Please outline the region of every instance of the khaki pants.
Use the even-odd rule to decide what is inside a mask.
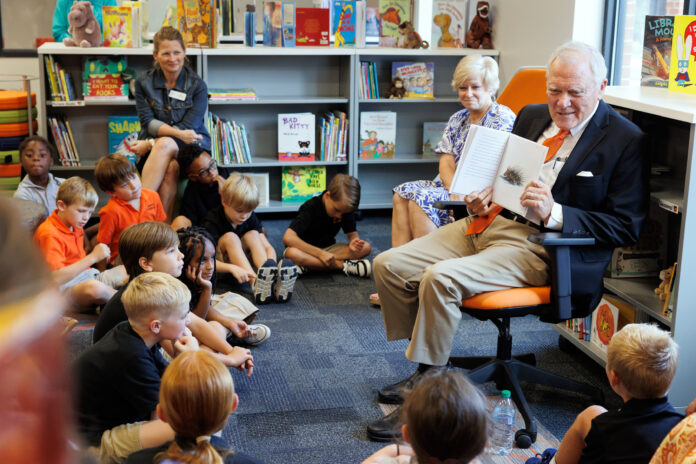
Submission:
[[[526,237],[536,229],[498,216],[483,233],[466,237],[465,232],[472,218],[466,218],[440,228],[425,236],[380,254],[373,261],[373,271],[385,324],[387,341],[411,338],[405,357],[414,362],[440,366],[446,364],[449,357],[454,336],[461,318],[460,303],[462,299],[484,292],[518,287],[547,285],[548,279],[548,255],[543,247],[529,242]]]
[[[140,438],[140,430],[145,421],[119,425],[103,432],[101,442],[99,447],[89,447],[88,451],[97,459],[100,464],[111,464],[122,463],[131,454],[142,449]]]

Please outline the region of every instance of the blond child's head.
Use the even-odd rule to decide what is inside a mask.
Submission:
[[[228,219],[238,225],[242,223],[248,219],[251,213],[258,205],[260,201],[260,196],[258,188],[256,184],[251,177],[238,172],[234,172],[224,181],[221,192],[222,205]]]
[[[614,335],[609,343],[606,369],[609,374],[613,371],[625,389],[633,398],[642,399],[659,398],[665,395],[675,375],[678,358],[678,348],[668,332],[661,330],[657,326],[649,324],[628,324]]]
[[[98,200],[97,193],[89,182],[79,177],[71,177],[62,183],[57,191],[56,202],[57,214],[61,221],[69,227],[80,229],[84,227],[89,220]]]
[[[128,226],[121,234],[118,242],[119,254],[127,272],[131,279],[149,270],[155,270],[165,272],[169,269],[153,268],[155,260],[168,265],[167,254],[173,255],[170,260],[177,261],[181,255],[178,250],[179,242],[177,234],[170,226],[162,222],[149,221]]]
[[[99,159],[95,168],[95,176],[98,185],[103,191],[116,198],[126,201],[130,201],[140,198],[141,189],[142,185],[136,171],[135,165],[123,155],[113,153]]]
[[[223,463],[222,458],[209,442],[209,436],[223,428],[229,415],[238,406],[232,377],[228,369],[210,354],[201,350],[182,353],[168,366],[162,377],[159,402],[157,409],[158,416],[173,428],[177,437],[167,450],[157,455],[156,459],[170,459],[174,461],[189,462]]]
[[[121,298],[128,320],[136,330],[149,330],[161,339],[175,340],[183,336],[188,320],[189,305],[191,294],[188,288],[176,278],[163,272],[148,272],[135,277],[129,284]]]
[[[439,369],[427,373],[408,394],[405,400],[402,412],[406,425],[402,428],[404,439],[410,443],[420,462],[429,462],[434,458],[442,462],[447,462],[451,459],[459,463],[466,463],[482,452],[486,444],[488,434],[489,408],[483,395],[462,373]]]

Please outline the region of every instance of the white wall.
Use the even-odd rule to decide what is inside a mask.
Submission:
[[[38,57],[32,58],[0,58],[0,68],[3,74],[21,74],[35,77],[37,79],[31,80],[31,91],[37,95],[37,110],[39,107],[39,102],[44,90],[40,87]],[[0,88],[7,90],[24,90],[21,81],[12,82],[4,81],[5,77],[0,84]],[[45,134],[44,127],[44,115],[38,113],[39,129],[40,133]]]

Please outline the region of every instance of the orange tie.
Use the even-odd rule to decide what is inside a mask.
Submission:
[[[484,231],[494,219],[503,209],[501,206],[492,203],[494,209],[487,215],[476,217],[469,225],[466,232],[466,235],[478,234]],[[565,137],[569,134],[569,130],[559,130],[557,134],[545,140],[542,144],[543,145],[549,148],[544,162],[547,162],[554,157],[562,145]]]

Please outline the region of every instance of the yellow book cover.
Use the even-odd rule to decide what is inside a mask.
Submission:
[[[177,14],[180,31],[187,47],[202,48],[215,48],[217,44],[216,12],[213,0],[177,0]]]
[[[679,15],[674,17],[674,25],[672,43],[668,89],[670,91],[696,94],[696,66],[695,62],[696,52],[696,16],[692,15]]]
[[[133,17],[131,8],[122,6],[102,6],[103,37],[103,47],[133,48]]]
[[[326,166],[310,166],[288,167],[283,167],[281,189],[282,201],[305,201],[313,197],[322,193],[326,188]]]

